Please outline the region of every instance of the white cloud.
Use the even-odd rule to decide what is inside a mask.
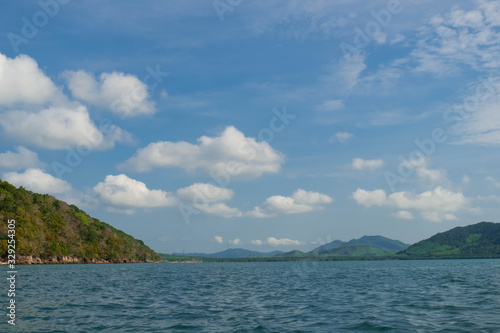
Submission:
[[[198,202],[203,203],[210,203],[224,201],[232,199],[234,192],[230,189],[218,187],[211,184],[205,183],[197,183],[177,190],[177,194],[181,199],[192,201],[196,203]]]
[[[451,182],[447,179],[447,171],[443,169],[429,169],[431,161],[429,157],[421,157],[420,159],[415,161],[405,160],[401,165],[401,166],[410,170],[414,169],[417,177],[426,185],[434,186],[439,185],[447,186],[447,187],[451,186]]]
[[[500,182],[498,181],[494,178],[490,176],[489,176],[485,178],[485,180],[493,184],[496,188],[500,188]]]
[[[326,112],[331,111],[335,111],[342,110],[345,106],[343,101],[341,100],[330,100],[323,103],[323,104],[318,106],[317,109],[320,111]]]
[[[223,237],[219,236],[214,236],[214,240],[218,243],[221,244],[223,244]]]
[[[151,190],[142,182],[130,178],[123,174],[115,176],[111,175],[106,176],[105,180],[96,185],[93,189],[95,193],[99,196],[101,201],[113,207],[120,209],[127,209],[153,207],[158,207],[173,206],[177,204],[177,200],[171,193],[160,190]]]
[[[352,195],[353,199],[359,204],[367,207],[376,206],[382,206],[386,205],[387,201],[387,196],[384,190],[379,189],[372,191],[368,191],[358,188]]]
[[[406,39],[404,35],[397,33],[394,37],[390,42],[391,45],[393,45],[401,42],[405,40]]]
[[[76,105],[72,108],[68,107],[52,107],[43,110],[37,113],[33,113],[22,111],[11,111],[4,113],[0,120],[0,125],[3,129],[5,136],[11,139],[38,147],[50,149],[64,149],[68,147],[82,146],[86,148],[97,149],[105,149],[112,148],[117,141],[127,142],[131,141],[131,136],[125,131],[113,125],[105,130],[110,133],[104,135],[91,120],[86,107],[80,105]]]
[[[297,240],[294,240],[286,238],[278,239],[274,237],[268,237],[266,241],[266,244],[274,246],[289,246],[293,245],[296,246],[305,245],[305,243]]]
[[[143,114],[153,114],[156,110],[154,102],[150,101],[147,86],[135,76],[117,72],[109,73],[102,73],[98,82],[91,74],[81,71],[67,71],[62,75],[68,82],[68,86],[72,93],[73,97],[94,105],[104,108],[110,109],[114,113],[124,116],[135,116]]]
[[[470,178],[466,175],[464,175],[462,179],[462,181],[465,185],[466,184],[470,183]]]
[[[234,192],[230,189],[218,187],[211,184],[201,183],[195,183],[193,185],[183,188],[177,190],[177,194],[179,198],[192,205],[195,209],[199,210],[208,215],[218,216],[226,218],[241,217],[242,213],[236,208],[232,208],[221,202],[232,199]]]
[[[459,64],[466,64],[477,70],[486,70],[500,67],[500,36],[498,16],[500,5],[497,1],[478,1],[478,8],[468,11],[460,9],[454,9],[450,12],[442,16],[438,15],[433,17],[426,26],[421,29],[423,37],[418,43],[418,47],[412,52],[412,56],[418,63],[417,71],[430,72],[441,74],[452,73],[459,68]]]
[[[198,203],[193,205],[193,207],[201,211],[206,214],[226,218],[230,218],[241,217],[242,215],[241,211],[237,208],[230,207],[223,203]]]
[[[15,103],[35,103],[39,104],[48,102],[54,99],[60,93],[51,80],[40,70],[36,61],[32,58],[26,55],[20,55],[15,58],[8,58],[4,55],[0,53],[0,104],[7,105],[11,105]]]
[[[241,242],[241,240],[237,238],[233,239],[235,240],[229,240],[229,243],[235,245],[239,245]]]
[[[384,163],[382,159],[369,160],[365,160],[360,158],[354,158],[351,165],[353,169],[360,170],[367,170],[365,169],[372,170],[372,171],[379,168],[383,166]]]
[[[343,56],[340,60],[336,60],[331,67],[328,74],[322,77],[322,80],[330,91],[337,94],[344,94],[356,86],[359,82],[361,73],[366,69],[365,56],[361,54],[354,54],[348,59]]]
[[[123,166],[139,172],[148,171],[156,167],[177,167],[193,173],[199,169],[215,176],[222,174],[235,178],[255,178],[260,176],[264,173],[275,173],[279,171],[284,160],[283,155],[275,150],[266,142],[258,142],[253,138],[245,137],[243,133],[232,126],[228,126],[218,137],[201,136],[197,145],[186,142],[156,142],[138,150],[135,156],[129,159]]]
[[[475,198],[476,200],[483,201],[489,201],[496,202],[500,203],[500,196],[492,195],[490,195],[486,197],[482,196],[479,196]]]
[[[336,132],[329,140],[329,142],[340,141],[338,142],[344,143],[348,140],[353,137],[353,134],[348,132]]]
[[[267,198],[262,207],[255,207],[253,210],[246,213],[247,216],[258,218],[272,217],[281,214],[295,214],[309,212],[324,209],[323,205],[331,203],[333,199],[327,195],[316,192],[306,191],[302,189],[298,189],[291,197],[282,196],[278,195]]]
[[[498,111],[500,107],[500,102],[496,99],[500,90],[500,84],[491,87],[495,92],[492,98],[481,101],[482,95],[480,96],[473,94],[467,97],[468,102],[477,103],[464,112],[466,116],[452,128],[451,133],[460,136],[460,139],[454,143],[462,145],[475,145],[496,146],[500,145],[500,115]]]
[[[65,193],[72,191],[71,185],[65,181],[52,176],[39,169],[35,169],[27,169],[24,173],[8,172],[3,174],[2,178],[6,181],[16,186],[22,186],[31,191],[38,193],[55,195]]]
[[[0,154],[0,169],[11,169],[15,170],[31,168],[37,168],[45,166],[43,163],[39,161],[38,156],[36,153],[24,147],[20,146],[16,148],[17,153],[10,151],[5,152]]]
[[[305,245],[305,243],[297,240],[294,240],[286,238],[278,239],[274,237],[268,237],[266,241],[258,240],[251,240],[250,244],[259,246],[263,245],[280,246],[298,246]]]
[[[395,213],[391,214],[392,216],[401,219],[414,219],[414,217],[412,213],[411,212],[402,210]]]
[[[452,220],[456,219],[455,213],[465,210],[473,212],[478,210],[470,207],[470,199],[465,197],[462,192],[452,192],[441,187],[437,187],[431,191],[427,191],[417,195],[405,191],[392,193],[388,197],[384,190],[367,191],[362,189],[358,189],[353,193],[352,198],[359,204],[367,207],[376,206],[382,206],[395,207],[402,210],[412,210],[419,211],[423,218],[431,221],[438,222],[444,220]],[[401,216],[407,215],[405,212]]]

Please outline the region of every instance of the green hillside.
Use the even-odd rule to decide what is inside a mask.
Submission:
[[[281,257],[306,257],[307,255],[307,254],[299,250],[293,250],[285,253],[277,254],[274,256]]]
[[[327,255],[342,256],[380,256],[398,252],[408,247],[408,245],[400,241],[391,239],[381,236],[364,236],[358,239],[353,239],[348,242],[345,242],[338,240],[325,244],[307,253],[310,256],[323,256]]]
[[[58,200],[52,196],[45,194],[39,194],[28,191],[21,187],[17,188],[6,182],[0,180],[0,233],[4,238],[7,231],[7,220],[16,219],[16,254],[18,261],[22,261],[22,256],[30,256],[34,258],[40,258],[42,262],[61,262],[64,256],[64,261],[74,262],[122,262],[153,261],[162,260],[158,255],[141,241],[95,218],[91,217],[77,207]],[[4,261],[7,256],[7,241],[0,240],[0,256]]]
[[[347,245],[322,251],[320,254],[322,255],[339,256],[350,256],[354,257],[375,256],[380,256],[389,254],[394,253],[388,250],[365,244],[354,244],[350,245]]]
[[[484,222],[464,227],[457,227],[446,232],[436,234],[428,239],[419,242],[398,253],[400,255],[408,257],[430,258],[449,257],[471,258],[484,257],[500,257],[500,223]]]

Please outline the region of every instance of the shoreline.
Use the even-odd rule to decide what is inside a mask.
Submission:
[[[70,256],[55,256],[48,258],[44,258],[28,256],[18,256],[15,260],[15,265],[41,265],[56,264],[60,265],[69,264],[104,264],[127,263],[160,263],[164,261],[147,260],[127,259],[125,258],[108,260],[99,258],[87,258],[81,259],[76,257]],[[8,265],[7,259],[1,258],[0,261],[0,265]]]

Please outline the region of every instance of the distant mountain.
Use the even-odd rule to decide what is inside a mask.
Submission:
[[[309,252],[314,253],[319,253],[325,251],[342,246],[347,244],[348,243],[340,240],[335,240],[331,242],[320,246]]]
[[[203,257],[224,258],[235,258],[258,257],[270,257],[279,254],[283,253],[282,251],[262,252],[248,250],[240,248],[233,249],[229,249],[222,251],[210,254],[200,253],[187,253],[182,255],[187,256],[196,257]],[[181,255],[181,254],[177,253],[173,253],[177,255]]]
[[[458,227],[442,233],[439,233],[425,240],[419,242],[397,253],[411,258],[416,257],[430,258],[437,257],[459,257],[463,258],[472,257],[496,257],[500,256],[500,223],[482,222],[464,227]]]
[[[395,253],[408,247],[409,245],[398,240],[394,240],[381,236],[363,236],[363,237],[346,242],[338,240],[323,245],[309,252],[308,255],[337,255],[354,256],[377,255],[381,255]]]
[[[307,254],[299,250],[293,250],[288,252],[277,254],[274,256],[287,257],[306,257],[307,255]]]
[[[16,262],[31,264],[40,263],[127,262],[160,261],[161,257],[141,241],[87,214],[74,205],[70,205],[47,194],[39,194],[26,190],[22,187],[17,188],[7,182],[0,180],[0,234],[4,240],[7,233],[7,220],[16,219]],[[0,240],[0,259],[4,262],[7,258],[7,241]]]
[[[395,252],[393,252],[370,245],[362,244],[350,244],[352,245],[347,245],[329,249],[321,252],[320,255],[346,256],[356,257],[369,256],[378,256],[391,254]]]

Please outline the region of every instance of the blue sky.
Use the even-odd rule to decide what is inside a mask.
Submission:
[[[95,1],[44,0],[11,2],[3,5],[0,37],[0,177],[16,185],[74,203],[96,217],[140,239],[159,252],[213,252],[236,246],[257,250],[309,250],[325,242],[377,234],[411,243],[448,229],[481,221],[498,221],[500,197],[500,117],[498,113],[500,82],[500,5],[494,1],[269,1],[109,1],[103,4]]]

